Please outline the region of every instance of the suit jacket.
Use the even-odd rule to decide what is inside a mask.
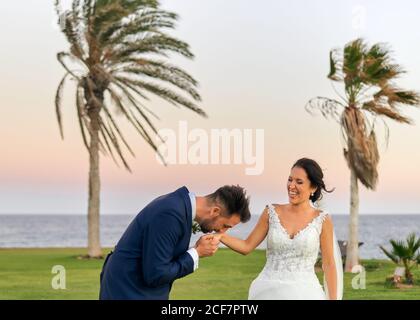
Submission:
[[[159,197],[146,206],[134,219],[128,227],[113,251],[106,257],[100,277],[100,299],[140,299],[167,300],[174,281],[193,272],[194,262],[188,251],[192,227],[192,209],[188,190],[185,186],[173,192]]]

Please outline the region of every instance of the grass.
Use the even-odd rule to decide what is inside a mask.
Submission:
[[[86,253],[84,249],[70,248],[47,248],[45,249],[0,249],[0,299],[97,299],[99,290],[99,275],[104,260],[78,260],[78,256]],[[194,273],[175,282],[171,294],[171,299],[185,299],[189,300],[202,299],[218,300],[237,299],[247,299],[248,288],[251,282],[261,270],[265,261],[265,251],[256,251],[247,256],[242,256],[226,249],[220,249],[215,257],[201,259],[199,269]],[[395,265],[389,261],[377,260],[366,260],[362,262],[366,268],[366,290],[352,290],[351,281],[355,274],[345,274],[345,284],[344,299],[382,299],[386,300],[397,299],[420,299],[420,271],[418,267],[413,273],[418,282],[413,288],[405,289],[390,288],[385,286],[385,279],[393,273]],[[63,265],[66,270],[66,290],[54,290],[51,285],[52,280],[55,275],[51,272],[53,265]]]

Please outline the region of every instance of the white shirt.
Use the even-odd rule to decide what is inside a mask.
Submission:
[[[198,268],[199,258],[197,250],[194,248],[190,248],[187,252],[189,253],[192,258],[194,262],[194,271]],[[196,216],[196,198],[194,193],[190,192],[189,195],[191,203],[192,213],[192,222],[193,224]]]

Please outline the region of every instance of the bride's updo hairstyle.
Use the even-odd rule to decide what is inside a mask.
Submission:
[[[311,159],[306,158],[302,158],[295,162],[292,168],[298,167],[302,169],[306,172],[307,176],[311,183],[311,187],[316,187],[316,191],[310,196],[310,200],[314,203],[322,199],[323,195],[323,191],[330,193],[336,189],[327,190],[323,179],[324,176],[321,168],[317,162]]]

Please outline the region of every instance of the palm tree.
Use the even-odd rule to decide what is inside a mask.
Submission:
[[[114,114],[122,115],[136,130],[149,146],[158,152],[156,141],[159,137],[152,118],[159,118],[142,103],[148,99],[148,94],[153,94],[176,106],[185,107],[205,117],[205,112],[194,103],[202,99],[196,89],[197,81],[182,69],[168,62],[168,54],[175,53],[190,59],[194,57],[190,50],[188,44],[165,33],[164,29],[174,29],[177,18],[176,14],[159,9],[159,2],[151,0],[73,0],[70,9],[62,10],[61,0],[56,0],[55,7],[60,20],[60,26],[70,46],[68,52],[57,53],[58,60],[65,70],[65,74],[58,87],[55,101],[57,118],[62,139],[63,137],[61,102],[62,91],[68,78],[75,81],[76,110],[84,144],[89,154],[88,246],[88,257],[102,257],[99,232],[100,188],[99,151],[105,155],[109,154],[118,165],[117,158],[131,172],[125,157],[123,147],[134,157],[134,153],[124,137]]]
[[[352,266],[359,264],[358,245],[359,180],[366,188],[374,190],[377,184],[379,155],[375,131],[375,126],[377,119],[389,118],[400,123],[410,124],[411,120],[400,112],[400,107],[407,105],[418,106],[420,102],[420,97],[417,92],[400,89],[394,84],[394,80],[405,72],[399,65],[392,61],[389,48],[384,44],[377,43],[369,47],[363,39],[357,39],[345,45],[344,50],[336,49],[329,51],[330,71],[328,76],[338,97],[334,99],[323,97],[317,97],[310,100],[306,106],[307,111],[311,113],[315,110],[321,111],[322,115],[327,118],[333,118],[339,123],[344,141],[344,156],[351,173],[351,190],[349,236],[345,269],[351,272]],[[340,93],[334,86],[335,82],[342,83],[344,92]],[[386,130],[388,138],[388,128],[384,122]]]
[[[407,283],[412,284],[414,280],[411,271],[413,267],[420,263],[420,252],[417,251],[420,249],[420,238],[417,238],[415,234],[413,233],[407,237],[405,244],[403,241],[398,241],[391,239],[390,242],[392,246],[392,251],[390,252],[386,250],[383,246],[379,246],[386,256],[388,256],[396,265],[403,265],[405,269],[405,276]]]

